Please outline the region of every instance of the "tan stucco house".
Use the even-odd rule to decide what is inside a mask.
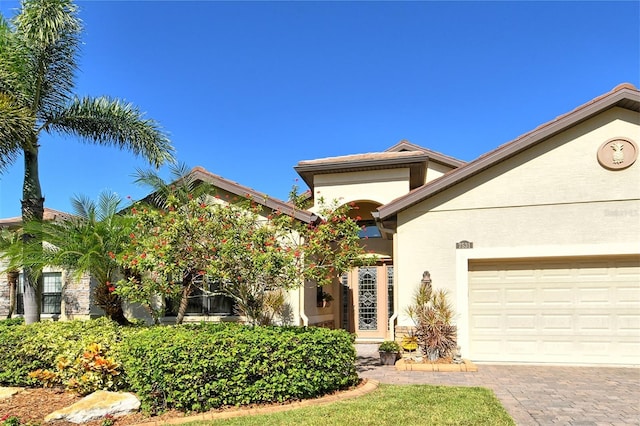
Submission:
[[[463,356],[481,362],[537,362],[587,364],[640,364],[640,164],[637,160],[640,138],[640,92],[630,84],[621,86],[466,164],[403,141],[384,152],[299,162],[296,169],[315,194],[359,204],[358,214],[374,221],[382,238],[368,238],[367,245],[380,255],[379,265],[351,272],[337,287],[338,301],[332,312],[320,319],[334,318],[336,326],[353,330],[359,339],[393,339],[414,324],[405,313],[425,271],[429,271],[435,288],[447,288],[457,313],[458,337]]]
[[[295,323],[342,328],[352,331],[361,342],[400,338],[414,324],[405,312],[427,270],[435,288],[447,289],[457,315],[458,339],[463,357],[476,361],[573,364],[640,365],[640,162],[637,158],[640,140],[640,90],[627,83],[467,163],[403,140],[383,152],[300,161],[294,168],[310,189],[311,199],[339,200],[360,207],[353,212],[364,226],[362,242],[378,258],[377,265],[356,269],[336,280],[330,291],[334,299],[329,306],[318,305],[315,285],[310,282],[289,294]],[[234,195],[251,194],[259,203],[280,203],[269,208],[286,209],[288,205],[198,168],[203,179]],[[317,205],[305,212],[297,212],[299,220],[313,221]]]

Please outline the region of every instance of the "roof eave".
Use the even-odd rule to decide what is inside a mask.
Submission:
[[[315,214],[308,211],[296,208],[294,205],[275,198],[270,197],[251,188],[247,187],[213,174],[200,167],[195,167],[191,173],[193,178],[210,184],[215,187],[226,191],[241,197],[247,198],[272,210],[281,212],[305,223],[312,223],[316,222],[318,218]]]
[[[411,174],[413,182],[411,186],[416,187],[422,185],[426,178],[424,171],[430,158],[427,154],[420,154],[409,157],[405,157],[378,159],[363,159],[346,162],[341,161],[317,163],[301,163],[293,167],[313,192],[314,189],[314,176],[320,174],[341,173],[382,169],[402,168],[406,167],[411,169]]]
[[[412,192],[378,208],[380,219],[384,220],[444,190],[483,171],[492,166],[506,160],[535,145],[556,135],[565,130],[589,119],[609,109],[618,106],[640,113],[640,91],[627,85],[620,85],[612,91],[576,108],[572,111],[544,124],[516,139],[503,145],[495,150],[476,159],[459,168],[452,171]]]

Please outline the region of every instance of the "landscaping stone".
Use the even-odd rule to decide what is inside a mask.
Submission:
[[[24,390],[23,388],[13,387],[0,387],[0,400],[6,399]]]
[[[45,422],[57,420],[63,420],[78,424],[103,418],[107,415],[118,417],[138,411],[140,407],[140,402],[134,394],[129,393],[102,391],[97,391],[70,406],[54,412],[45,417]]]

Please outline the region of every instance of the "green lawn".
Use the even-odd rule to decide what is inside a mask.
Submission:
[[[485,388],[418,385],[385,385],[381,384],[377,390],[363,397],[330,404],[291,410],[268,415],[250,416],[231,419],[192,423],[189,425],[228,425],[241,426],[284,425],[309,426],[346,425],[350,426],[367,425],[516,425],[491,390]]]

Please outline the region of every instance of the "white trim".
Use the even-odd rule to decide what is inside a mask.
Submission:
[[[638,243],[625,243],[621,244],[602,244],[538,246],[506,247],[500,247],[472,249],[456,249],[456,297],[458,317],[458,343],[461,347],[462,357],[469,357],[468,350],[470,346],[469,329],[470,325],[469,310],[469,275],[468,266],[470,260],[489,259],[545,258],[626,255],[640,254]]]

